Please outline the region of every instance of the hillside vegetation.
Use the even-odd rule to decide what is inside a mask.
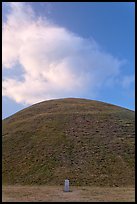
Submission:
[[[2,127],[2,178],[3,184],[17,184],[30,185],[37,184],[60,185],[64,183],[64,179],[69,178],[71,185],[113,186],[134,186],[135,160],[135,147],[135,115],[133,111],[109,104],[97,101],[82,99],[67,98],[69,99],[61,99],[42,102],[31,106],[3,120]]]

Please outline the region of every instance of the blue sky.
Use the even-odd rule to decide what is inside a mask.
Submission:
[[[98,100],[117,105],[133,110],[135,109],[135,54],[134,50],[135,38],[135,30],[134,26],[135,22],[135,12],[134,14],[135,4],[132,2],[110,3],[104,2],[82,2],[66,2],[54,2],[50,3],[36,2],[17,2],[9,3],[3,2],[3,40],[2,44],[3,50],[2,56],[3,62],[3,85],[2,114],[3,118],[7,117],[22,109],[40,101],[68,97],[78,97]]]

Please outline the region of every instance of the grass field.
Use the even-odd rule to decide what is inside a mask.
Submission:
[[[15,114],[8,118],[3,120],[2,129],[3,127],[2,138],[2,176],[3,184],[6,185],[62,185],[62,181],[69,177],[72,186],[108,186],[113,187],[134,186],[135,178],[135,115],[134,111],[129,110],[116,106],[97,101],[70,98],[68,99],[61,99],[42,102],[29,107]]]
[[[10,185],[6,186],[3,186],[2,191],[2,202],[37,202],[45,202],[49,201],[53,202],[66,201],[75,201],[83,201],[100,202],[104,201],[109,202],[119,202],[117,201],[124,202],[135,202],[135,189],[132,187],[103,187],[75,186],[70,186],[70,192],[64,192],[63,190],[63,186],[25,186]]]

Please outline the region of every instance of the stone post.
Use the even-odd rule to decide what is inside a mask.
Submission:
[[[69,181],[70,180],[66,179],[64,185],[64,190],[65,192],[69,192]]]

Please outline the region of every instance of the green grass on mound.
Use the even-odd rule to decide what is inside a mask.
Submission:
[[[3,160],[2,164],[3,184],[39,184],[60,185],[66,178],[70,179],[72,185],[83,185],[106,186],[119,186],[134,185],[135,161],[134,155],[135,135],[135,116],[133,111],[109,104],[97,101],[70,98],[68,99],[61,99],[42,102],[29,107],[19,112],[8,118],[3,120],[2,143]]]

